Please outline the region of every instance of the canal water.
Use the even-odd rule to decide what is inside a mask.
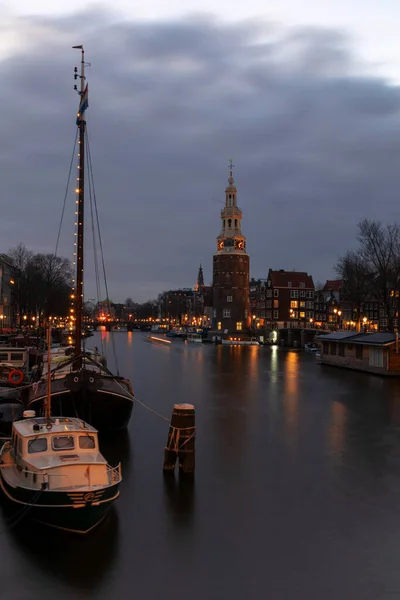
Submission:
[[[88,537],[79,538],[23,522],[9,530],[0,516],[0,595],[8,600],[87,599],[188,599],[192,600],[237,599],[378,600],[400,597],[400,382],[317,365],[312,354],[275,347],[230,347],[190,344],[175,340],[171,345],[151,344],[142,333],[115,332],[114,337],[120,373],[131,378],[137,398],[169,419],[174,403],[195,403],[197,425],[195,482],[191,485],[177,477],[166,482],[161,471],[169,423],[137,404],[128,432],[102,442],[103,453],[114,464],[121,460],[124,478],[120,497],[108,519]],[[88,347],[100,346],[102,336],[112,364],[110,334],[100,333],[89,339]]]

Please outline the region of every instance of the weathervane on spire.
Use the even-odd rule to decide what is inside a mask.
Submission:
[[[228,181],[231,186],[232,186],[234,181],[233,176],[233,171],[234,167],[232,158],[230,158],[229,161],[229,177]]]

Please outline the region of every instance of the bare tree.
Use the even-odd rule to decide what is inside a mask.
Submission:
[[[20,243],[8,253],[18,274],[17,283],[17,290],[18,308],[20,314],[40,314],[49,315],[54,314],[63,315],[68,312],[72,281],[71,266],[67,259],[48,254],[39,254],[35,255]]]
[[[394,320],[398,315],[400,307],[400,226],[396,223],[384,226],[381,222],[365,219],[359,223],[359,233],[358,238],[360,245],[360,255],[366,269],[371,275],[370,279],[372,296],[378,301],[386,316],[389,330],[393,331]]]
[[[338,264],[334,267],[336,272],[341,278],[343,282],[343,287],[342,291],[344,300],[350,304],[352,312],[356,314],[357,330],[360,331],[361,309],[362,305],[368,300],[371,293],[371,274],[368,269],[363,257],[359,251],[348,251],[344,256],[339,258]]]

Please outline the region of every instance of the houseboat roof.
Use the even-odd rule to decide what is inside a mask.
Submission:
[[[329,334],[323,335],[318,336],[317,340],[320,341],[344,341],[350,338],[356,337],[360,335],[356,332],[352,331],[339,331],[337,332],[333,332]]]
[[[354,332],[334,332],[330,334],[319,336],[318,341],[332,341],[345,342],[345,341],[357,344],[374,345],[380,346],[389,345],[396,341],[396,334],[386,332],[372,333],[358,333]]]
[[[378,333],[368,333],[360,334],[356,336],[352,339],[352,343],[356,343],[372,345],[378,345],[382,346],[394,343],[396,340],[396,335],[392,333],[384,332],[380,332]]]
[[[38,417],[34,418],[29,418],[19,421],[14,422],[13,427],[17,432],[19,434],[24,437],[36,436],[42,433],[64,433],[68,432],[91,433],[98,431],[90,425],[77,418],[67,418],[60,417],[51,419],[51,423],[52,427],[48,430],[47,425],[47,420],[43,417]],[[33,427],[39,425],[39,429]]]

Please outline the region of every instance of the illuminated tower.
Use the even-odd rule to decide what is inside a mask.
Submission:
[[[248,330],[250,323],[249,278],[249,257],[246,251],[246,239],[241,231],[242,212],[237,205],[237,190],[234,183],[232,162],[230,159],[228,186],[225,191],[226,196],[225,206],[221,212],[222,227],[221,232],[217,239],[217,250],[213,258],[213,294],[214,326],[222,331],[226,330],[230,333]]]

